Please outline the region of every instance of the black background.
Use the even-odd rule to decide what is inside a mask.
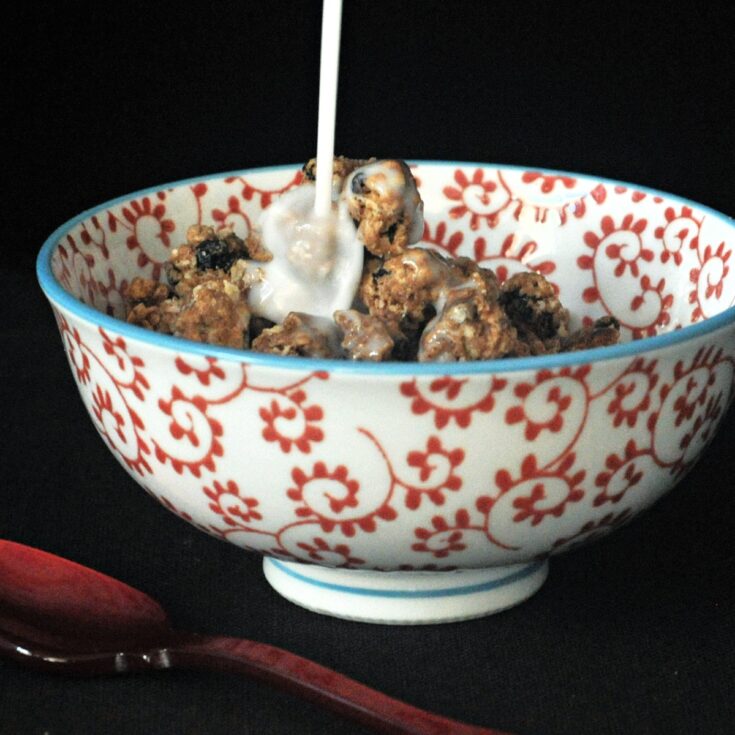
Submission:
[[[735,415],[731,411],[701,463],[667,498],[636,522],[595,545],[554,560],[548,582],[532,600],[506,613],[474,622],[417,628],[368,626],[318,616],[301,610],[272,593],[259,571],[260,559],[205,536],[152,502],[109,456],[78,399],[55,328],[32,271],[36,252],[52,229],[84,209],[127,192],[172,180],[251,166],[305,161],[316,146],[320,2],[240,2],[191,7],[146,3],[64,7],[31,3],[10,12],[3,41],[11,72],[2,109],[9,149],[3,154],[5,239],[0,253],[2,372],[0,535],[59,553],[123,579],[159,599],[181,627],[260,639],[296,651],[398,697],[446,715],[519,733],[726,733],[735,719],[732,690],[735,679],[735,575],[733,495]],[[733,11],[717,4],[649,7],[619,3],[374,2],[345,0],[336,146],[347,155],[503,162],[597,174],[671,191],[733,215]],[[227,676],[175,673],[102,680],[68,680],[30,673],[0,662],[0,733],[359,733],[347,722],[250,681]]]

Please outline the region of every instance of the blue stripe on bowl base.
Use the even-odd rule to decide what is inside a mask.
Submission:
[[[532,575],[541,569],[548,562],[544,561],[534,562],[504,577],[477,584],[426,590],[407,590],[375,589],[345,585],[313,579],[286,566],[281,562],[273,558],[268,558],[268,562],[285,574],[301,582],[320,588],[342,593],[370,597],[376,597],[406,599],[420,599],[448,597],[486,592],[512,584]]]

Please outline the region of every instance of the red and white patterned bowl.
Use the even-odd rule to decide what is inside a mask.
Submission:
[[[503,277],[518,270],[537,269],[554,283],[579,324],[609,313],[623,324],[624,345],[554,356],[456,364],[363,364],[262,355],[205,345],[153,333],[121,321],[121,289],[134,275],[161,277],[162,264],[193,222],[232,227],[243,237],[266,205],[301,180],[298,166],[258,169],[176,183],[133,194],[89,210],[57,229],[38,256],[39,280],[54,309],[73,374],[93,422],[115,457],[148,493],[198,528],[263,555],[266,577],[281,594],[307,607],[343,617],[382,622],[438,622],[487,614],[523,600],[544,582],[548,556],[614,530],[655,501],[689,470],[712,437],[731,400],[735,370],[735,225],[725,215],[670,195],[585,176],[481,164],[418,162],[413,166],[425,204],[424,242],[444,252],[471,256]]]

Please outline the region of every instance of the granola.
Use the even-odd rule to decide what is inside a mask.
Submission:
[[[252,350],[260,352],[288,356],[316,357],[327,358],[336,357],[340,354],[336,344],[334,329],[334,325],[317,317],[297,312],[291,312],[286,317],[283,323],[264,330],[252,343]]]
[[[281,244],[271,252],[259,229],[255,228],[244,241],[230,230],[195,224],[187,230],[186,242],[173,250],[165,268],[166,283],[142,278],[133,279],[124,292],[127,322],[152,330],[202,342],[272,354],[368,361],[404,360],[433,361],[462,361],[557,353],[610,345],[619,342],[620,324],[612,317],[604,317],[572,333],[569,328],[569,313],[559,300],[554,286],[539,272],[517,273],[500,284],[494,272],[465,257],[449,257],[416,244],[423,231],[422,204],[410,168],[402,161],[359,160],[337,157],[333,169],[333,198],[354,221],[354,241],[346,245],[366,250],[364,264],[361,252],[350,290],[339,294],[345,305],[328,312],[328,317],[307,313],[301,308],[282,308],[277,317],[261,304],[269,290],[268,280],[271,264],[284,257]],[[306,186],[313,186],[316,162],[312,159],[304,167]],[[324,277],[320,263],[309,263],[313,283]],[[293,289],[304,293],[304,283],[295,283]]]
[[[359,236],[367,250],[374,255],[382,257],[399,254],[409,245],[418,241],[423,231],[422,204],[414,178],[407,164],[402,161],[377,161],[354,170],[346,180],[344,194],[347,201],[349,213],[357,224]]]

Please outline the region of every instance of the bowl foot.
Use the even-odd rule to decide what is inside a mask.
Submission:
[[[386,572],[332,568],[283,561],[266,557],[263,562],[264,573],[271,586],[285,598],[312,611],[356,621],[389,624],[426,624],[458,621],[484,616],[507,609],[525,600],[540,588],[548,574],[548,561],[542,561],[481,569],[474,569],[451,572]]]

